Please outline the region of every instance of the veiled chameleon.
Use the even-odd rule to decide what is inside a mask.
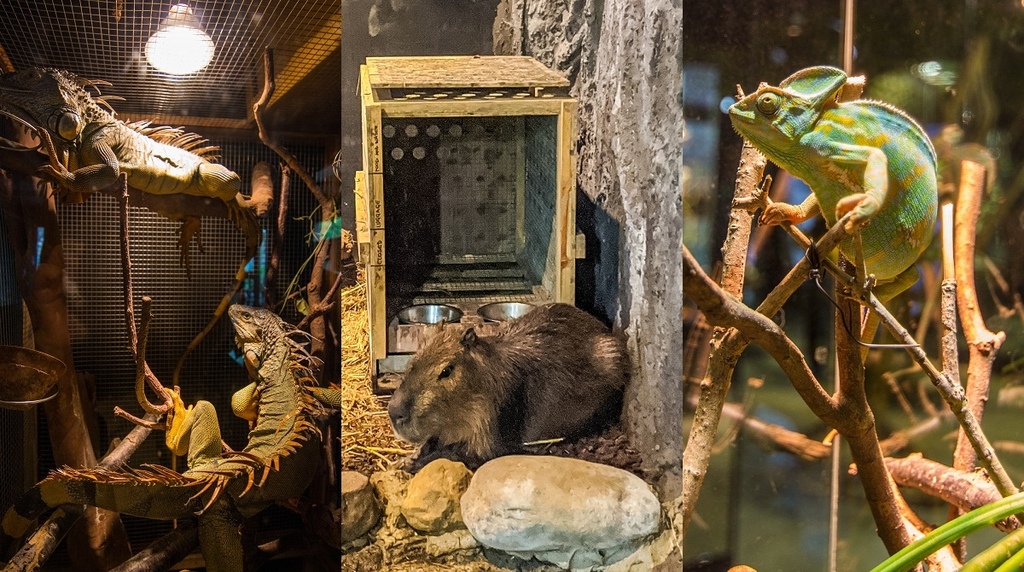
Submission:
[[[848,79],[842,70],[822,66],[800,70],[774,87],[762,83],[755,93],[743,97],[728,110],[734,128],[772,161],[809,185],[813,194],[799,206],[776,202],[765,209],[761,219],[763,224],[799,223],[821,212],[830,226],[846,213],[852,211],[851,226],[860,228],[865,268],[878,280],[877,296],[884,301],[909,287],[918,279],[914,263],[930,242],[937,211],[936,156],[933,146],[921,127],[903,111],[881,102],[864,100],[842,101],[840,94]],[[851,261],[856,259],[852,238],[845,239],[839,248]]]

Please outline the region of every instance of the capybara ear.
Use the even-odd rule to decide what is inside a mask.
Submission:
[[[475,346],[478,339],[475,329],[471,327],[466,330],[463,335],[461,341],[462,346],[467,349],[471,349],[474,345]]]

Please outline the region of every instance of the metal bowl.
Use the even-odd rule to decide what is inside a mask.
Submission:
[[[402,308],[397,315],[400,324],[428,324],[451,323],[458,322],[462,316],[462,311],[455,307],[442,304],[419,304]]]
[[[53,398],[57,392],[56,382],[67,368],[63,362],[47,354],[18,346],[0,346],[0,407],[21,410],[26,410],[37,404]]]
[[[478,310],[478,314],[483,317],[486,321],[498,322],[516,319],[521,317],[533,310],[535,306],[531,304],[522,302],[495,302],[481,306]]]

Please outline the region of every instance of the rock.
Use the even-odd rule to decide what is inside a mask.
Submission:
[[[381,508],[375,496],[368,477],[356,471],[342,471],[341,476],[342,491],[341,510],[341,543],[348,543],[364,535],[377,524],[381,516]]]
[[[462,516],[468,529],[482,545],[509,553],[524,559],[536,558],[572,570],[588,570],[616,562],[635,552],[648,537],[658,532],[662,506],[647,484],[631,473],[612,467],[574,459],[545,456],[504,456],[486,463],[477,471],[462,499]]]
[[[409,526],[416,530],[429,534],[438,534],[464,528],[459,499],[468,487],[472,474],[464,464],[446,459],[438,459],[428,464],[409,481],[405,498],[402,503],[401,512]]]

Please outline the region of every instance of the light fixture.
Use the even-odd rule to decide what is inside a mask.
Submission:
[[[184,75],[194,73],[206,67],[212,59],[214,48],[213,42],[200,25],[189,6],[185,4],[178,4],[171,7],[168,15],[160,24],[156,33],[151,36],[146,45],[146,56],[149,63],[158,70],[172,75]]]

